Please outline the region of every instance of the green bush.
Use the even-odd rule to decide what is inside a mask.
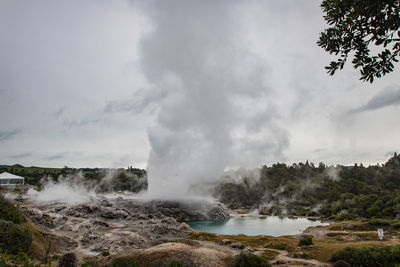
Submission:
[[[2,253],[0,250],[0,266],[3,267],[12,267],[19,266],[30,267],[34,267],[35,265],[30,261],[28,256],[25,253],[21,252],[15,255]]]
[[[375,219],[370,219],[368,222],[369,225],[378,226],[388,226],[390,225],[392,221],[390,220],[377,218]]]
[[[110,255],[110,252],[108,251],[104,251],[100,254],[104,257],[106,257]]]
[[[359,267],[366,266],[375,267],[381,266],[390,267],[394,267],[400,263],[400,246],[396,246],[392,247],[388,246],[383,247],[377,246],[371,246],[367,247],[347,247],[339,250],[335,253],[331,257],[330,261],[335,262],[339,260],[343,260],[349,263],[353,267]]]
[[[110,267],[141,267],[141,265],[139,264],[133,259],[129,257],[119,257],[114,259],[110,265],[107,266]]]
[[[184,266],[182,261],[178,260],[172,260],[168,262],[167,267],[182,267]]]
[[[308,246],[313,244],[312,236],[304,236],[304,237],[300,239],[298,245],[301,246]]]
[[[344,221],[342,220],[353,220],[357,219],[357,216],[353,214],[347,213],[341,213],[338,215],[334,217],[338,220]]]
[[[0,195],[0,219],[4,220],[11,221],[14,223],[19,224],[26,221],[26,220],[21,211],[11,203],[5,199]]]
[[[392,226],[397,229],[400,229],[400,222],[395,222],[397,223],[393,223]]]
[[[27,229],[10,221],[0,220],[0,249],[7,252],[12,254],[16,254],[19,252],[28,252],[29,248],[32,241],[32,233]]]
[[[241,253],[235,257],[234,267],[269,267],[271,266],[268,261],[261,257],[253,254],[247,254]]]

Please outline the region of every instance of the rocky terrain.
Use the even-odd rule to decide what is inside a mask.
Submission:
[[[229,211],[219,203],[200,201],[157,201],[135,200],[118,198],[114,199],[100,198],[87,203],[72,205],[61,203],[42,204],[29,201],[22,202],[20,206],[28,218],[48,232],[64,241],[62,252],[78,251],[84,255],[94,255],[104,251],[116,253],[135,248],[146,248],[166,242],[179,240],[186,237],[191,230],[185,221],[194,220],[217,220],[229,218]]]

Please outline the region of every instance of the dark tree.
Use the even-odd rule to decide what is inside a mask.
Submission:
[[[354,54],[352,61],[353,67],[360,70],[361,76],[360,80],[373,82],[374,78],[379,78],[394,70],[393,62],[398,62],[398,58],[400,51],[400,0],[324,0],[321,5],[324,13],[324,18],[330,27],[321,33],[317,44],[331,54],[338,56],[337,60],[332,62],[326,68],[331,76],[339,69],[343,68],[348,58]]]

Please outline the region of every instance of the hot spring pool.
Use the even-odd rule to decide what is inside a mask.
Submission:
[[[265,217],[242,217],[234,218],[224,221],[198,221],[186,222],[193,229],[198,231],[231,235],[244,234],[249,236],[264,235],[275,236],[290,235],[294,235],[302,233],[306,229],[311,226],[328,225],[328,223],[323,223],[320,221],[312,221],[306,218],[297,218],[293,219],[287,218],[283,218],[276,216],[269,216]]]

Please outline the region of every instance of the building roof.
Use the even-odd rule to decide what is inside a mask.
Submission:
[[[24,179],[24,177],[19,176],[5,172],[4,172],[0,174],[0,179]]]

